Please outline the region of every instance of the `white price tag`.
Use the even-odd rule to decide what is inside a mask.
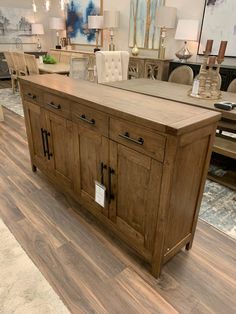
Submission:
[[[100,206],[105,207],[105,201],[106,187],[100,183],[96,181],[95,182],[95,202],[97,202]]]

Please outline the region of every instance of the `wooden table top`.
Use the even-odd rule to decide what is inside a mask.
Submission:
[[[55,74],[53,73],[62,74],[68,74],[70,71],[70,65],[68,64],[63,63],[49,64],[39,63],[39,60],[38,62],[38,66],[40,73],[50,73]]]
[[[187,94],[191,89],[191,85],[186,85],[167,82],[163,81],[146,79],[134,79],[132,80],[115,82],[111,83],[106,83],[105,85],[125,90],[143,94],[156,97],[162,98],[187,104],[212,110],[221,112],[224,118],[236,121],[236,107],[231,111],[220,110],[215,108],[214,104],[218,100],[204,100],[192,97]],[[222,92],[222,98],[218,101],[228,101],[236,103],[236,93]]]
[[[182,134],[194,130],[196,126],[200,127],[211,123],[216,122],[220,119],[221,115],[216,112],[183,104],[178,102],[170,101],[152,97],[111,87],[80,80],[76,80],[69,77],[55,74],[47,74],[43,75],[21,77],[20,82],[27,84],[34,84],[38,88],[43,87],[49,91],[76,102],[84,104],[93,108],[118,117],[129,120],[147,127],[153,128],[155,130],[171,134]]]

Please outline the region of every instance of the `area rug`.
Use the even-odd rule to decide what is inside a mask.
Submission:
[[[10,110],[23,117],[24,115],[21,98],[19,92],[17,92],[13,94],[13,92],[11,88],[3,88],[5,89],[0,89],[0,105]]]
[[[200,219],[201,219],[233,238],[236,239],[236,192],[229,189],[214,182],[207,180],[203,199],[200,212]],[[19,93],[13,94],[10,88],[0,89],[0,102],[3,106],[16,113],[23,116],[23,111],[21,99]],[[231,136],[236,136],[231,134],[227,134]]]
[[[27,314],[34,314],[38,313],[47,314],[68,314],[70,313],[46,280],[24,251],[1,219],[0,218],[0,313],[8,314],[12,313]]]

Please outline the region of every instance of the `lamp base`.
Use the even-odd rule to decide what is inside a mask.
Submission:
[[[193,56],[192,55],[192,54],[187,47],[187,42],[185,42],[185,44],[183,48],[178,51],[175,55],[178,57],[181,62],[185,62],[186,61]]]
[[[56,45],[55,48],[57,49],[61,49],[62,48],[61,45]]]

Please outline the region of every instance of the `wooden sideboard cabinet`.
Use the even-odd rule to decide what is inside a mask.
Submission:
[[[84,81],[77,81],[70,78],[57,75],[41,75],[20,78],[21,91],[25,115],[26,127],[33,172],[38,168],[59,188],[73,197],[148,262],[152,265],[152,274],[158,278],[162,265],[166,262],[185,246],[189,250],[192,244],[195,230],[217,122],[221,115],[215,112],[121,90]],[[95,202],[95,180],[106,188],[106,195],[104,207]]]
[[[10,74],[9,72],[7,63],[5,61],[5,57],[3,52],[0,52],[0,79],[5,79],[10,78]]]
[[[147,78],[155,80],[162,80],[167,81],[168,77],[169,64],[171,60],[167,59],[164,60],[155,58],[145,57],[140,57],[142,56],[134,57],[132,56],[130,57],[128,74],[130,79],[137,78]]]

